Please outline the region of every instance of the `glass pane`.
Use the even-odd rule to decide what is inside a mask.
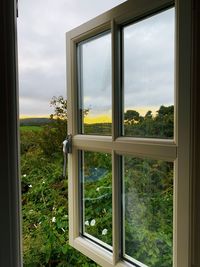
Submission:
[[[112,176],[111,155],[106,153],[92,152],[85,151],[81,153],[82,155],[82,172],[81,183],[82,199],[81,203],[82,209],[82,234],[102,244],[99,240],[102,241],[108,245],[112,246]]]
[[[79,113],[80,123],[79,132],[86,134],[111,135],[111,33],[105,33],[96,37],[83,42],[78,45],[78,59],[79,81]]]
[[[124,27],[123,31],[124,51],[124,135],[128,136],[158,138],[173,138],[174,132],[174,66],[175,62],[174,55],[174,30],[175,26],[174,17],[174,7],[168,10],[128,26]]]
[[[123,242],[124,246],[124,257],[134,262],[133,258],[138,261],[148,266],[155,267],[172,267],[173,233],[173,163],[158,160],[144,159],[128,156],[124,156],[123,189],[124,197],[123,195],[124,238]]]

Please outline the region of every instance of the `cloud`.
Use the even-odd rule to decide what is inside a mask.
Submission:
[[[65,32],[66,32],[114,6],[123,2],[122,0],[107,0],[101,1],[83,0],[58,0],[60,1],[47,0],[43,1],[39,0],[32,1],[20,0],[19,5],[18,32],[19,54],[20,113],[25,115],[50,114],[49,102],[52,96],[66,95],[66,75]],[[148,19],[126,27],[124,31],[125,40],[125,75],[124,79],[125,103],[125,108],[145,106],[159,106],[162,104],[172,104],[174,91],[174,70],[173,66],[174,54],[174,34],[173,30],[174,20],[174,10],[169,10],[161,14],[154,16]],[[84,58],[83,87],[85,99],[84,104],[85,108],[90,107],[94,113],[99,114],[103,111],[109,113],[111,108],[111,69],[110,38],[94,39],[95,45],[92,45],[92,42],[84,44]]]
[[[49,105],[49,101],[47,100],[40,99],[36,99],[29,97],[21,97],[20,100],[20,112],[21,116],[46,116],[46,114],[50,114],[53,112],[51,107]]]
[[[45,114],[49,114],[49,102],[53,95],[66,95],[66,76],[65,33],[66,32],[120,3],[125,2],[122,0],[107,0],[101,1],[83,0],[47,0],[43,1],[39,0],[32,1],[20,0],[19,5],[18,32],[19,66],[20,103],[21,112],[28,115],[40,113]],[[42,106],[38,99],[42,101]]]
[[[124,81],[125,103],[125,108],[135,107],[154,106],[169,105],[174,103],[174,10],[171,9],[164,12],[132,25],[125,27],[124,32],[124,62],[125,76]]]

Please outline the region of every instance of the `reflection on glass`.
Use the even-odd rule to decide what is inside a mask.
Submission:
[[[107,135],[111,135],[111,33],[104,33],[81,43],[78,46],[78,63],[79,85],[79,96],[80,126],[79,133],[90,134]]]
[[[129,136],[164,138],[173,138],[174,124],[174,30],[175,26],[174,21],[174,8],[170,9],[128,26],[124,27],[123,31],[124,53],[124,135]]]
[[[148,266],[155,267],[168,267],[172,266],[172,250],[173,228],[173,163],[163,161],[137,158],[129,156],[124,156],[124,163],[123,188],[124,195],[123,199],[124,233],[124,257],[134,262],[134,259]]]
[[[83,226],[82,234],[97,241],[98,243],[102,244],[102,242],[108,245],[112,246],[112,176],[111,155],[106,153],[92,152],[85,151],[81,153],[82,157],[82,178],[81,176],[82,200],[81,199]]]

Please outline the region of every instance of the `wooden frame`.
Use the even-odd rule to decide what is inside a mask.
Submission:
[[[116,74],[121,66],[119,54],[120,47],[119,36],[119,27],[133,19],[136,20],[140,18],[164,9],[172,5],[174,1],[162,0],[135,0],[124,3],[71,31],[66,35],[67,47],[67,56],[68,116],[68,134],[72,134],[73,138],[73,143],[72,154],[68,156],[69,176],[69,240],[71,245],[98,263],[103,266],[134,266],[119,259],[119,242],[120,244],[118,216],[119,218],[119,203],[118,194],[120,190],[117,181],[119,181],[119,173],[117,161],[118,156],[125,153],[170,161],[174,161],[175,165],[174,202],[174,248],[173,263],[174,267],[188,267],[190,263],[190,256],[189,252],[190,226],[190,144],[190,74],[191,38],[190,34],[191,20],[190,12],[191,8],[189,1],[182,1],[178,0],[175,2],[176,16],[176,75],[175,120],[176,126],[174,141],[138,138],[120,137],[119,121],[120,86],[121,80]],[[82,135],[78,134],[77,116],[77,67],[76,44],[82,41],[109,29],[111,30],[112,36],[112,103],[113,111],[112,116],[113,120],[112,137],[100,136]],[[79,235],[79,217],[78,172],[77,168],[78,156],[78,150],[86,150],[108,152],[112,153],[113,163],[112,177],[113,181],[113,254]],[[187,25],[185,28],[180,25]]]

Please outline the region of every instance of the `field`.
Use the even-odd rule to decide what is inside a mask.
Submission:
[[[20,126],[20,130],[21,132],[25,132],[34,131],[35,132],[42,131],[43,127],[42,129],[42,126]]]

